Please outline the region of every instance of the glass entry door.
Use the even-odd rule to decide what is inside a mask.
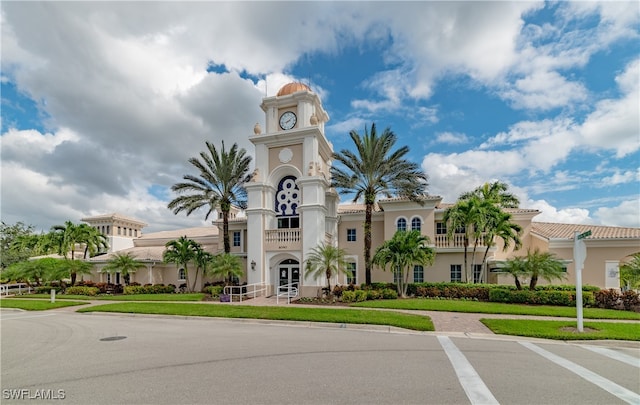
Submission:
[[[300,269],[299,264],[297,261],[290,259],[284,261],[278,266],[279,272],[279,286],[287,285],[288,284],[294,287],[299,287],[300,277]]]

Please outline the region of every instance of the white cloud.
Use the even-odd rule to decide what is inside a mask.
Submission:
[[[527,208],[540,210],[542,212],[532,220],[538,222],[551,222],[575,224],[583,224],[594,223],[590,215],[589,210],[581,208],[566,208],[558,210],[557,208],[551,205],[546,200],[536,200],[534,201],[530,200],[524,204]]]
[[[640,167],[634,171],[630,170],[622,171],[618,169],[610,176],[605,177],[601,179],[600,187],[607,187],[612,185],[623,184],[634,182],[640,182]]]
[[[469,142],[469,137],[464,134],[460,133],[446,132],[436,133],[435,143],[454,144],[464,144]]]
[[[581,83],[571,82],[556,72],[552,72],[539,71],[531,74],[523,78],[516,80],[514,84],[501,92],[502,97],[508,100],[512,101],[513,107],[518,109],[545,110],[571,105],[576,102],[587,100],[587,91]]]
[[[631,200],[625,201],[614,207],[600,207],[595,211],[594,216],[600,223],[608,225],[631,227],[640,227],[640,199]]]

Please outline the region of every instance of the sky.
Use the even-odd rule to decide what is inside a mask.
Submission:
[[[69,220],[76,223],[86,216],[117,212],[147,222],[146,232],[206,225],[204,210],[175,216],[166,205],[175,196],[169,188],[188,173],[197,174],[187,160],[205,149],[205,140],[217,145],[237,143],[251,155],[254,123],[265,124],[260,100],[290,81],[303,81],[319,94],[331,119],[324,129],[335,150],[352,149],[351,129],[361,134],[374,122],[379,131],[389,127],[398,137],[397,146],[410,146],[409,159],[421,165],[429,179],[428,193],[453,204],[460,194],[490,181],[502,180],[521,199],[521,207],[541,210],[535,221],[640,227],[640,5],[637,1],[527,2],[139,2],[1,2],[1,219],[9,225],[21,221],[43,231]]]

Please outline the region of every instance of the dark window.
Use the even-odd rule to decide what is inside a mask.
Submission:
[[[445,235],[447,232],[446,224],[442,222],[437,222],[436,225],[436,234],[439,235]]]
[[[354,228],[350,228],[352,229],[347,229],[347,241],[350,242],[355,242],[356,240],[356,229]]]
[[[350,262],[348,263],[347,264],[347,284],[356,284],[357,280],[356,263]]]
[[[461,271],[462,269],[462,265],[458,264],[450,265],[451,282],[461,282],[462,280],[462,275]]]
[[[424,282],[424,269],[422,265],[415,265],[414,268],[413,281],[416,283],[420,283]]]
[[[474,267],[474,283],[478,283],[481,281],[482,269],[482,265],[480,264],[475,264]]]
[[[421,231],[421,222],[420,218],[413,218],[411,221],[411,229],[414,230]]]
[[[407,223],[406,219],[402,218],[399,218],[397,221],[397,231],[406,231],[407,229]]]
[[[240,231],[234,231],[233,234],[233,246],[235,247],[239,247],[240,245]]]

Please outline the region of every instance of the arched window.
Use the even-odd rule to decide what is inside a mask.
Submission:
[[[411,230],[414,230],[421,231],[421,219],[417,217],[416,217],[411,220]]]
[[[407,223],[406,219],[402,218],[399,218],[397,221],[397,231],[406,231],[407,229]]]
[[[296,178],[293,176],[287,176],[282,178],[278,185],[278,189],[275,196],[275,212],[278,219],[278,228],[299,228],[299,216],[297,209],[300,203],[300,191],[296,183]]]

